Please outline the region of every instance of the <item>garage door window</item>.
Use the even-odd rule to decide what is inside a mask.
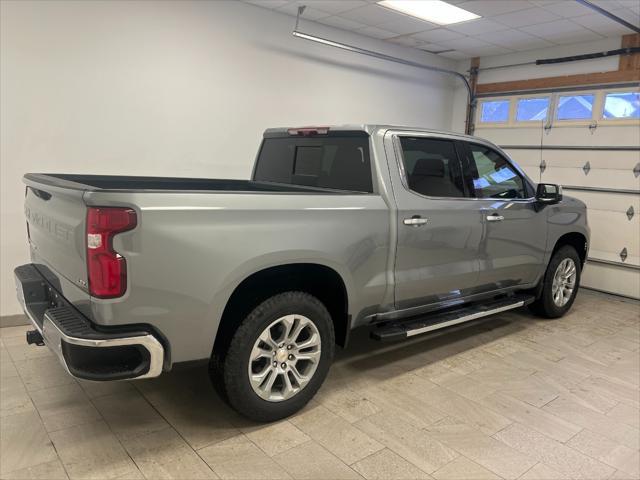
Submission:
[[[481,122],[507,122],[509,118],[510,100],[497,100],[495,101],[486,101],[482,103],[481,116]]]
[[[523,121],[542,121],[546,120],[550,101],[549,97],[539,97],[535,98],[522,98],[518,100],[516,119],[518,122]]]
[[[474,144],[469,145],[471,153],[471,163],[470,167],[473,187],[477,198],[503,198],[507,199],[516,198],[525,198],[525,188],[523,179],[504,157],[493,150],[485,146]]]
[[[592,118],[595,95],[591,94],[587,94],[583,95],[576,95],[560,96],[558,101],[556,118],[559,120],[587,120]]]
[[[452,141],[410,137],[400,137],[402,147],[404,168],[409,189],[419,194],[432,197],[465,197],[464,191],[461,166]]]
[[[608,119],[624,118],[631,119],[636,119],[640,118],[640,93],[636,92],[624,92],[620,93],[608,93],[605,98],[603,116],[603,118]]]

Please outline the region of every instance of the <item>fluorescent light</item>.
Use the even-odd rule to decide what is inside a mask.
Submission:
[[[480,16],[468,11],[440,0],[384,0],[376,2],[381,6],[424,20],[441,25],[447,25],[471,20],[480,18]]]

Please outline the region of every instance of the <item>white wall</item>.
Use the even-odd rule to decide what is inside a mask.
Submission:
[[[409,124],[445,129],[450,126],[454,81],[437,74],[352,54],[291,37],[293,18],[240,2],[61,2],[1,2],[1,82],[0,115],[1,206],[0,315],[20,313],[14,291],[12,269],[29,260],[22,209],[24,186],[20,177],[26,172],[61,172],[247,178],[262,131],[269,126],[366,122]],[[455,63],[434,56],[313,23],[302,22],[307,31],[422,62],[453,68]]]
[[[621,37],[605,39],[573,45],[565,45],[510,54],[485,57],[480,58],[480,73],[478,77],[478,84],[531,79],[617,70],[619,59],[618,55],[606,58],[547,65],[529,65],[482,71],[482,68],[531,62],[540,59],[554,58],[612,50],[620,48]],[[463,132],[465,116],[462,107],[466,101],[466,89],[456,88],[451,128],[452,130]],[[458,63],[457,70],[466,74],[470,65],[470,60],[465,60]]]

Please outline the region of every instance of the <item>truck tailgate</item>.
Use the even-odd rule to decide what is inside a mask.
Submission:
[[[85,243],[86,208],[83,199],[83,190],[66,188],[37,183],[31,180],[26,182],[28,186],[25,201],[25,210],[32,260],[41,273],[50,280],[53,286],[70,299],[88,300]]]

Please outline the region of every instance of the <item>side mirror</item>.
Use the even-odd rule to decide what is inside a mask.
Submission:
[[[536,199],[539,203],[546,204],[554,204],[558,203],[562,200],[563,196],[562,191],[562,186],[555,184],[537,184]]]

